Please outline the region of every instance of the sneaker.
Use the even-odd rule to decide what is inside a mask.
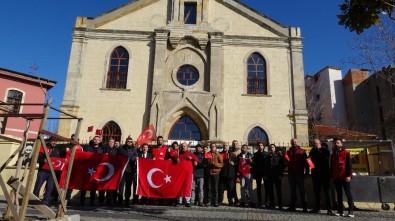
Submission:
[[[356,216],[352,213],[349,213],[345,216],[353,218]]]
[[[239,207],[245,207],[246,206],[245,203],[241,203],[240,202]]]
[[[321,211],[318,209],[313,209],[308,212],[310,213],[319,213]]]
[[[186,203],[185,206],[186,207],[191,207],[191,204],[190,203]]]
[[[342,213],[335,213],[335,216],[344,216],[344,214]]]
[[[200,207],[204,207],[205,205],[202,203],[198,203],[199,208]]]

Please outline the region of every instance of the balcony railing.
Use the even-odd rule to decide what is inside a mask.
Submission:
[[[122,89],[126,89],[127,77],[128,72],[113,71],[109,71],[107,75],[107,79],[106,88]]]

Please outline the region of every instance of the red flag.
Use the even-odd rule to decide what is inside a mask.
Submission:
[[[103,134],[103,130],[101,129],[97,129],[95,135],[101,136]]]
[[[93,130],[93,126],[89,126],[87,129],[87,132],[92,132]]]
[[[170,150],[170,156],[173,157],[178,157],[179,153],[179,150]]]
[[[314,169],[315,167],[314,163],[312,162],[311,158],[307,158],[306,160],[310,168],[310,169]]]
[[[239,159],[238,173],[239,172],[241,176],[245,176],[244,177],[249,175],[250,174],[250,170],[251,166],[250,159],[246,159],[243,158]]]
[[[205,155],[205,159],[211,159],[212,157],[212,156],[211,152],[206,152]]]
[[[290,159],[287,153],[285,153],[285,159],[288,161],[290,161]]]
[[[62,158],[52,157],[51,158],[52,165],[55,171],[58,171],[63,170],[64,166],[65,166],[65,162],[66,158]],[[42,167],[42,169],[49,170],[50,170],[48,162],[46,162]]]
[[[128,157],[120,155],[115,155],[99,154],[79,151],[75,153],[75,156],[71,175],[70,177],[68,189],[89,190],[117,190],[121,178],[124,170],[128,162]],[[60,183],[62,187],[65,179],[62,179]],[[62,173],[62,178],[64,177]]]
[[[229,160],[229,153],[221,153],[223,161],[224,160]]]
[[[153,198],[168,198],[189,197],[191,192],[192,179],[193,175],[193,167],[191,162],[186,160],[181,161],[175,164],[171,161],[165,160],[155,160],[140,158],[138,158],[137,163],[137,177],[138,181],[137,190],[137,195]]]
[[[137,139],[137,142],[140,146],[141,145],[145,143],[149,143],[157,138],[156,134],[155,129],[151,123],[146,129],[142,131],[142,132]]]

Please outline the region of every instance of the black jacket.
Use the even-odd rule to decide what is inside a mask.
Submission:
[[[207,161],[204,157],[204,153],[200,153],[196,152],[194,154],[199,158],[199,162],[198,163],[194,168],[193,174],[194,178],[202,178],[204,177],[205,169],[207,166]]]
[[[268,153],[267,157],[265,159],[265,167],[267,168],[267,172],[265,175],[265,176],[270,177],[274,177],[283,176],[285,167],[285,163],[284,158],[281,154],[277,153]]]
[[[111,148],[110,146],[106,146],[105,151],[108,155],[121,155],[122,153],[121,148],[116,148],[115,146]]]
[[[104,146],[100,145],[97,147],[92,146],[88,145],[88,146],[83,147],[83,151],[85,152],[89,152],[101,154],[106,153],[106,148]]]
[[[330,153],[328,149],[324,147],[319,148],[313,147],[315,148],[312,148],[309,154],[309,156],[311,159],[315,167],[311,172],[313,177],[322,177],[329,178],[330,176]]]
[[[234,179],[236,176],[236,172],[235,167],[237,159],[235,154],[229,151],[228,156],[229,159],[223,160],[223,166],[221,169],[220,173],[220,177],[230,179]],[[230,162],[233,162],[234,164],[235,165],[230,165]],[[227,153],[223,151],[221,154]]]
[[[125,172],[134,173],[136,172],[136,159],[138,156],[138,155],[137,151],[134,146],[130,146],[124,145],[121,148],[121,154],[129,157],[129,162],[127,166],[126,167]]]
[[[263,152],[258,151],[254,153],[253,157],[252,172],[255,178],[260,177],[264,177],[267,172],[267,168],[265,165],[265,161],[268,155],[268,152],[262,151]]]
[[[147,154],[145,158],[148,159],[152,159],[153,157],[153,155],[151,153],[147,152]],[[138,157],[139,157],[143,158],[143,154],[145,153],[141,152],[139,154],[138,152]]]

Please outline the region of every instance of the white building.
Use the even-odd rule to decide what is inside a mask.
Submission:
[[[78,17],[75,25],[65,92],[61,109],[84,118],[81,133],[81,140],[93,135],[85,129],[90,126],[104,130],[104,140],[113,135],[117,140],[123,139],[130,135],[135,139],[148,124],[153,124],[158,134],[169,140],[187,140],[230,141],[235,139],[244,143],[260,141],[287,143],[293,136],[306,144],[308,136],[306,103],[305,101],[302,35],[299,28],[285,26],[235,0],[140,0],[132,2],[93,18]],[[69,137],[76,125],[63,119],[59,126],[59,133]]]
[[[347,118],[342,77],[341,69],[339,68],[327,66],[314,75],[306,75],[305,78],[307,107],[309,114],[309,118],[313,124],[318,124],[343,128],[347,128]]]

